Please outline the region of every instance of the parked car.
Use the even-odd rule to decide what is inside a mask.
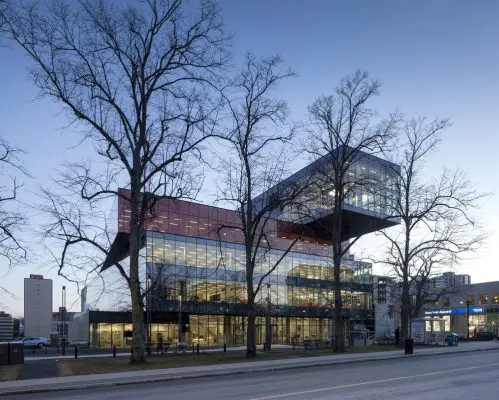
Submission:
[[[492,340],[497,340],[498,338],[497,334],[493,332],[478,332],[475,338],[475,340],[483,341]]]
[[[50,345],[50,340],[46,338],[42,337],[27,337],[23,338],[20,338],[20,340],[17,340],[11,343],[21,343],[26,347],[35,347],[42,348]]]

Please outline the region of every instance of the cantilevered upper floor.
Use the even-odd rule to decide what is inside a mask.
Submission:
[[[398,181],[400,166],[375,156],[361,152],[356,152],[349,163],[341,163],[336,160],[342,156],[341,151],[350,152],[354,150],[347,148],[337,148],[335,154],[324,156],[300,170],[254,199],[257,209],[262,209],[265,205],[290,187],[299,193],[292,201],[280,208],[273,208],[272,217],[278,220],[287,222],[287,228],[290,232],[294,230],[301,231],[305,225],[312,236],[319,238],[330,238],[333,221],[335,183],[340,179],[344,194],[342,198],[343,221],[341,230],[343,240],[347,240],[357,236],[376,231],[398,224],[399,220],[393,216],[393,211],[399,196]],[[341,178],[337,178],[335,168],[344,168]]]

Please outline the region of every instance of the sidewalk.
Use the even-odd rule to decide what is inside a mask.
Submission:
[[[372,353],[365,353],[297,358],[281,360],[263,361],[254,361],[228,364],[208,365],[196,367],[187,367],[126,372],[75,376],[54,378],[10,381],[6,382],[0,382],[0,396],[4,396],[16,394],[67,390],[128,384],[132,384],[179,379],[183,379],[267,371],[349,363],[382,360],[398,358],[450,354],[489,350],[499,350],[499,342],[483,342],[463,343],[456,347],[449,347],[416,349],[414,355],[408,357],[400,350]]]
[[[30,361],[50,360],[59,359],[74,359],[74,349],[72,348],[67,350],[66,355],[63,356],[59,354],[56,354],[44,356],[25,356],[25,362]],[[103,358],[112,356],[112,348],[109,353],[91,354],[79,354],[77,358]],[[205,348],[201,349],[201,352],[206,353],[223,352],[223,347],[218,348]],[[227,347],[227,352],[240,351],[245,351],[246,347]],[[290,349],[293,347],[290,345],[273,345],[273,349]],[[116,357],[130,356],[130,352],[117,352]],[[184,351],[188,354],[193,352],[193,348],[189,348]],[[257,346],[258,351],[263,350],[263,346]],[[174,348],[169,350],[169,354],[170,353],[175,350]],[[155,350],[151,353],[156,355],[158,354]]]

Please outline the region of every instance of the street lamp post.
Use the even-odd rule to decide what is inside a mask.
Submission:
[[[271,351],[272,341],[271,320],[271,292],[270,290],[271,286],[269,282],[267,285],[267,300],[266,321],[266,330],[265,345],[265,349],[268,353],[269,352]]]
[[[469,339],[469,325],[470,307],[470,302],[468,298],[466,301],[466,337],[468,341]],[[462,301],[459,303],[463,304],[464,302]]]
[[[179,295],[179,299],[178,318],[178,332],[179,348],[182,341],[182,295]]]
[[[470,326],[469,326],[470,308],[470,302],[468,298],[466,301],[466,318],[467,340],[469,340],[469,330]]]
[[[146,285],[146,308],[147,330],[147,346],[148,356],[150,356],[151,350],[152,335],[151,308],[151,283],[152,283],[150,275],[147,276]]]
[[[66,350],[65,329],[65,321],[66,299],[66,288],[64,285],[62,288],[61,310],[61,332],[60,336],[61,348],[62,355],[66,355]]]

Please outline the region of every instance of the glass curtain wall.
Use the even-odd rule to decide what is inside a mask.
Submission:
[[[163,310],[167,301],[184,301],[200,303],[228,303],[245,304],[247,299],[244,264],[244,251],[241,245],[188,237],[152,232],[148,232],[147,241],[147,273],[151,287],[151,294],[150,298],[152,309]],[[257,301],[267,305],[267,296],[272,306],[315,307],[334,305],[333,278],[331,258],[303,253],[289,252],[273,272],[263,282],[265,286],[260,292]],[[370,264],[347,260],[341,272],[341,279],[344,287],[345,309],[371,310],[372,280]],[[282,254],[280,250],[272,250],[269,255],[255,270],[254,276],[255,282],[259,282],[261,278]]]

